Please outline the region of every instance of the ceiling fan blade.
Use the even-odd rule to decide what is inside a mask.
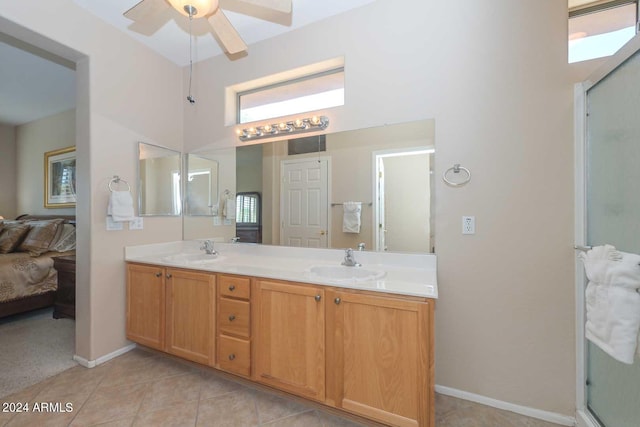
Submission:
[[[233,54],[247,50],[247,46],[231,23],[221,10],[219,8],[214,14],[210,15],[207,19],[213,31],[228,53]]]
[[[142,0],[124,13],[125,17],[134,21],[138,21],[149,17],[157,14],[165,10],[169,7],[168,3],[164,0]]]
[[[247,3],[268,9],[276,10],[276,11],[284,13],[291,13],[292,9],[292,0],[239,0],[239,1]]]

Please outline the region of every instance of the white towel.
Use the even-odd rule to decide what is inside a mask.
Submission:
[[[224,196],[223,201],[223,206],[222,213],[225,219],[234,220],[236,219],[236,202],[233,197],[229,196]]]
[[[133,200],[130,191],[111,191],[108,206],[108,210],[107,215],[111,215],[114,222],[124,222],[134,220],[135,216],[133,205]]]
[[[348,233],[360,233],[361,219],[362,202],[353,202],[349,201],[343,203],[343,232]]]
[[[615,359],[626,364],[633,364],[635,353],[639,351],[638,346],[640,331],[640,267],[640,255],[618,252],[612,245],[598,246],[585,254],[579,255],[584,263],[589,282],[586,290],[586,299],[587,319],[585,327],[587,338]]]

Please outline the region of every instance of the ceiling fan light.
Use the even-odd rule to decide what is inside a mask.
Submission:
[[[196,17],[202,17],[207,16],[213,13],[217,9],[219,4],[218,0],[168,0],[172,7],[185,16],[189,16],[189,7],[195,8],[196,12],[193,16]]]

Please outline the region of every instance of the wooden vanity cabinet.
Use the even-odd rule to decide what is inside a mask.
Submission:
[[[305,397],[324,402],[325,394],[325,291],[322,287],[288,283],[271,280],[256,279],[255,284],[256,294],[254,300],[254,307],[257,318],[255,336],[255,371],[254,379],[262,383]]]
[[[165,350],[169,353],[192,361],[211,366],[215,366],[215,311],[216,307],[215,282],[215,275],[171,268],[167,268],[165,273],[166,285],[166,337]]]
[[[127,264],[127,306],[126,335],[128,339],[151,348],[167,352],[189,360],[211,366],[215,365],[215,275],[179,269],[137,264]]]
[[[164,276],[166,271],[163,267],[135,264],[127,264],[126,302],[126,337],[130,340],[148,347],[164,351],[165,343],[165,309],[166,293]]]
[[[251,279],[247,277],[219,274],[218,279],[219,283],[217,332],[218,340],[218,368],[229,372],[247,377],[251,376]]]
[[[328,404],[388,425],[405,427],[418,426],[435,426],[433,384],[434,373],[433,354],[433,336],[431,329],[433,322],[433,303],[425,299],[412,299],[405,297],[379,296],[353,291],[334,291],[327,292],[327,352],[330,356],[327,364]]]

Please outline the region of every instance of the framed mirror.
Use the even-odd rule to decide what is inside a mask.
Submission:
[[[185,154],[185,167],[187,179],[185,183],[185,215],[190,216],[213,216],[217,209],[218,199],[218,173],[219,165],[217,160],[211,159],[204,156],[193,154]]]
[[[140,142],[138,146],[138,193],[139,215],[144,216],[181,216],[182,207],[181,186],[181,152],[151,144]]]

